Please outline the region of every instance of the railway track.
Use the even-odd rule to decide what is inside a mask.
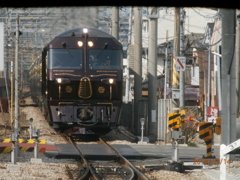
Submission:
[[[104,156],[101,160],[89,160],[92,159],[82,154],[82,158],[80,154],[79,156],[77,166],[73,168],[71,165],[64,163],[64,169],[61,171],[66,173],[69,179],[130,179],[161,179],[162,175],[162,170],[161,173],[157,173],[161,164],[158,158],[156,164],[151,160],[143,162],[141,159],[138,163],[135,159],[130,161],[131,163],[126,162],[120,155],[115,154],[114,160],[104,160]],[[107,141],[114,141],[117,133],[118,138],[117,140],[121,139],[125,140],[126,139],[131,142],[136,142],[136,137],[129,133],[123,128],[119,128],[114,130],[107,136],[100,136]],[[69,136],[66,134],[63,135],[67,139],[66,144],[70,144],[72,140],[76,143],[87,144],[92,144],[88,142],[93,141],[95,144],[100,141],[98,137],[91,134],[82,135],[82,137],[75,135]],[[56,136],[52,131],[48,130],[49,134],[48,133],[47,139],[52,142],[59,142],[59,144],[62,144],[62,138],[59,138],[59,140],[56,140]],[[35,124],[39,119],[40,121],[36,124],[42,124],[35,127],[42,130],[42,128],[47,129],[42,121],[43,117],[38,118],[35,116],[34,120]],[[26,106],[31,106],[32,102],[26,99]],[[26,111],[26,107],[24,112],[29,112],[33,113],[32,109],[36,109],[31,107],[31,111]],[[48,138],[53,134],[55,136],[52,138]],[[176,176],[173,175],[171,179]],[[120,135],[121,138],[119,138],[119,133]],[[168,176],[167,174],[163,177]],[[85,141],[86,143],[82,143]],[[162,168],[166,170],[166,168]]]
[[[97,139],[97,143],[103,145],[108,148],[105,150],[108,152],[113,151],[115,155],[110,161],[109,159],[98,161],[100,160],[90,160],[85,157],[83,152],[79,146],[78,147],[77,143],[81,138],[82,140],[82,136],[76,135],[71,134],[69,137],[69,140],[78,149],[80,157],[80,160],[82,165],[79,171],[79,177],[76,178],[79,179],[85,179],[104,180],[108,179],[121,180],[148,180],[148,178],[125,158],[120,154],[111,146],[99,137]],[[92,136],[95,142],[97,136]]]
[[[28,92],[25,92],[20,95],[19,102],[19,107],[37,107],[39,106],[35,103],[30,103],[25,101],[25,97],[26,98],[31,96],[31,92],[30,91],[26,91]]]

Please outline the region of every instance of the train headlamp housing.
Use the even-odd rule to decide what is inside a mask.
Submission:
[[[102,82],[106,84],[116,84],[116,80],[113,78],[102,78],[101,81]]]
[[[72,81],[68,78],[57,78],[55,79],[57,84],[68,84]]]

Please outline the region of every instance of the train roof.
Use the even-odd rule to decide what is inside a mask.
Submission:
[[[83,37],[83,28],[74,28],[76,29],[72,29],[64,32],[54,37]],[[113,36],[103,31],[97,29],[91,28],[87,28],[88,30],[88,37],[101,37],[110,38],[114,38]]]

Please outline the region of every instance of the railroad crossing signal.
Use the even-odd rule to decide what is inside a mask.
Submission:
[[[199,138],[203,139],[205,142],[207,146],[207,152],[205,157],[212,157],[212,144],[213,136],[213,132],[214,126],[213,128],[213,123],[205,122],[201,122],[199,125]]]
[[[201,122],[199,125],[199,138],[200,138],[204,140],[208,140],[213,139],[213,132],[212,134],[213,130],[213,123],[205,122]]]
[[[215,134],[220,135],[221,133],[221,121],[222,121],[221,117],[217,117],[219,118],[216,118],[215,132]]]
[[[176,57],[176,71],[185,71],[186,63],[186,57]]]
[[[169,113],[168,116],[168,127],[173,129],[176,130],[174,129],[179,129],[181,126],[181,114],[177,113]]]

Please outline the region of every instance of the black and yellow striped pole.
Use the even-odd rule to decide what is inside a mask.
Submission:
[[[219,118],[216,118],[215,130],[215,134],[220,135],[221,133],[221,121],[222,121],[221,117],[217,117]]]
[[[184,114],[181,112],[179,113],[169,113],[168,116],[168,127],[171,128],[171,132],[172,146],[172,160],[177,162],[178,160],[179,152],[178,148],[178,144],[177,140],[181,139],[182,137],[182,132],[178,130],[181,126],[182,120],[182,118]]]
[[[181,126],[181,114],[177,113],[169,113],[168,116],[168,127],[173,129],[174,130],[178,130]]]
[[[207,122],[201,122],[199,126],[199,138],[203,139],[205,142],[207,147],[207,151],[206,156],[203,157],[205,158],[213,158],[212,153],[213,137],[213,130],[214,128],[213,123]]]

